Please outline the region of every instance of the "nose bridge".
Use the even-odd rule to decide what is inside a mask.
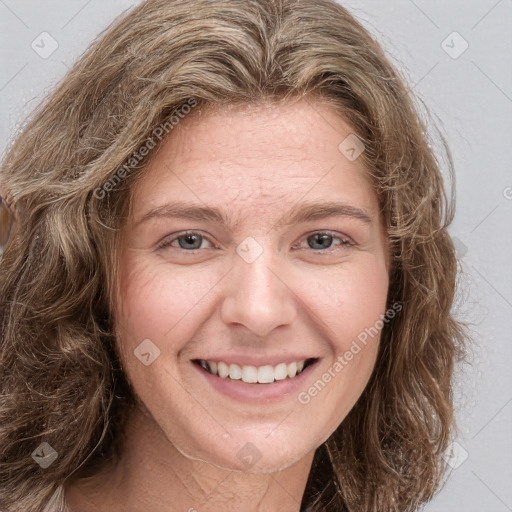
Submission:
[[[278,326],[291,324],[297,315],[293,293],[279,274],[280,268],[279,261],[274,257],[270,248],[263,249],[260,245],[259,256],[254,251],[255,247],[249,248],[252,252],[251,257],[245,257],[243,252],[234,256],[233,271],[229,274],[229,285],[222,306],[222,319],[227,324],[241,324],[259,336],[265,336]],[[239,247],[244,250],[243,242]]]

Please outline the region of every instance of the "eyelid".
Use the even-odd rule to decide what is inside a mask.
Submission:
[[[172,247],[171,244],[178,239],[184,237],[188,235],[198,235],[209,243],[214,247],[217,245],[211,241],[209,237],[204,234],[200,231],[194,230],[186,230],[171,234],[165,237],[157,244],[157,248],[161,249],[170,247],[187,252],[192,252],[197,251],[203,249],[194,249],[187,251],[179,247]]]
[[[292,249],[297,248],[303,240],[307,240],[307,238],[314,235],[323,234],[329,235],[334,239],[338,239],[342,242],[340,247],[351,247],[357,245],[355,241],[349,236],[345,234],[330,230],[317,230],[304,234],[299,240],[299,242],[293,245]],[[202,239],[207,240],[214,248],[218,246],[214,243],[213,243],[210,237],[197,230],[186,230],[166,236],[162,241],[157,244],[157,248],[164,249],[171,246],[173,242],[188,235],[199,235]],[[333,251],[332,247],[324,250],[320,249],[316,250],[310,249],[314,252],[321,253],[328,253]],[[173,248],[187,252],[192,252],[201,250],[203,249],[194,249],[188,250],[177,247],[173,247]]]
[[[299,242],[292,247],[296,248],[301,241],[306,239],[311,236],[321,234],[327,234],[333,238],[337,238],[342,242],[341,246],[352,247],[358,244],[349,236],[345,234],[330,230],[316,230],[309,233],[300,238]],[[324,250],[312,250],[319,253],[324,253],[328,252],[332,250],[331,248]]]

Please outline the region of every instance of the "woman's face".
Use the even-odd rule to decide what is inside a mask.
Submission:
[[[377,199],[373,191],[350,128],[334,110],[319,103],[300,101],[282,106],[272,105],[211,111],[182,120],[162,146],[135,189],[131,213],[123,234],[118,295],[116,299],[118,341],[123,367],[138,397],[166,438],[181,454],[226,468],[265,473],[284,468],[308,455],[333,433],[359,398],[374,368],[388,289],[388,246],[380,221]]]

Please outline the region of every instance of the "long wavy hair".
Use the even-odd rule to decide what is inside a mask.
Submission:
[[[114,22],[89,48],[45,102],[34,112],[9,149],[0,167],[1,193],[17,218],[13,237],[0,260],[0,508],[5,512],[63,511],[65,483],[87,476],[117,460],[121,447],[123,417],[134,396],[125,379],[115,348],[113,294],[115,290],[119,235],[130,206],[132,187],[156,151],[140,158],[139,149],[164,125],[171,134],[169,121],[186,103],[206,108],[265,101],[286,102],[293,99],[327,102],[345,118],[365,145],[364,160],[376,192],[390,243],[391,267],[388,303],[402,305],[400,313],[383,327],[376,366],[360,399],[331,437],[317,449],[301,506],[309,510],[365,512],[411,511],[432,498],[442,484],[446,469],[442,457],[455,431],[452,397],[452,374],[456,360],[463,357],[467,340],[465,328],[451,313],[458,275],[456,255],[447,228],[453,217],[453,187],[444,187],[440,162],[415,99],[376,41],[343,7],[330,0],[147,0]],[[47,442],[59,455],[45,470],[30,457],[41,442]],[[448,159],[448,175],[453,182],[452,166]]]

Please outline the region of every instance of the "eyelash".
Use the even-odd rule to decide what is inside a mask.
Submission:
[[[332,232],[327,230],[328,231],[315,231],[305,237],[306,239],[312,236],[319,235],[329,235],[333,240],[337,239],[341,241],[340,247],[352,247],[356,245],[348,236],[338,236]],[[164,249],[170,247],[173,242],[182,238],[189,236],[198,236],[209,241],[213,245],[214,245],[207,237],[196,231],[188,231],[171,238],[167,238],[157,246],[160,249]],[[324,250],[320,249],[310,249],[317,253],[328,253],[333,252],[330,247]],[[189,252],[193,253],[202,249],[195,249],[189,250],[178,247],[172,247],[176,249],[180,249],[185,252]],[[296,249],[296,246],[292,247]]]

